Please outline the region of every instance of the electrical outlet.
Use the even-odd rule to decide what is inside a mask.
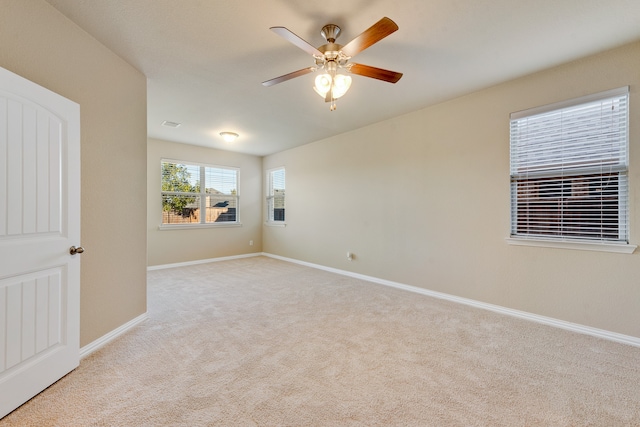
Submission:
[[[352,261],[354,256],[351,252],[347,252],[347,259],[350,261]]]
[[[250,240],[249,243],[250,246],[253,246],[253,240]]]

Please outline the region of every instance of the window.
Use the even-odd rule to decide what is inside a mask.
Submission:
[[[510,126],[511,146],[511,236],[517,238],[530,238],[609,243],[628,243],[628,110],[628,87],[618,89],[566,102],[511,114]]]
[[[187,224],[224,224],[239,223],[238,200],[238,189],[239,171],[234,168],[200,165],[180,163],[163,159],[161,163],[162,173],[162,225]]]
[[[279,222],[284,223],[285,219],[285,168],[279,168],[267,171],[267,195],[266,199],[267,205],[267,222]]]

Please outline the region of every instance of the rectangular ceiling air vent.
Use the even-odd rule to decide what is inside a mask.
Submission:
[[[175,128],[179,127],[182,124],[180,123],[174,122],[165,120],[165,121],[162,122],[162,125],[165,126]]]

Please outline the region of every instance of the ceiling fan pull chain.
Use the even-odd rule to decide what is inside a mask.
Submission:
[[[336,106],[336,100],[334,96],[335,82],[335,70],[333,73],[333,77],[330,90],[331,96],[330,112],[331,111],[335,111],[337,107]]]

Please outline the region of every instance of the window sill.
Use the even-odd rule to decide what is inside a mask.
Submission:
[[[286,227],[286,223],[281,221],[268,221],[264,223],[265,226],[274,227]]]
[[[243,223],[237,223],[211,223],[201,224],[197,223],[185,224],[162,224],[158,226],[158,230],[184,230],[191,229],[214,228],[237,227],[241,227]]]
[[[567,249],[620,253],[630,254],[634,252],[637,247],[637,245],[595,242],[582,242],[566,241],[547,239],[541,239],[509,237],[505,239],[509,245],[526,246],[541,247]]]

